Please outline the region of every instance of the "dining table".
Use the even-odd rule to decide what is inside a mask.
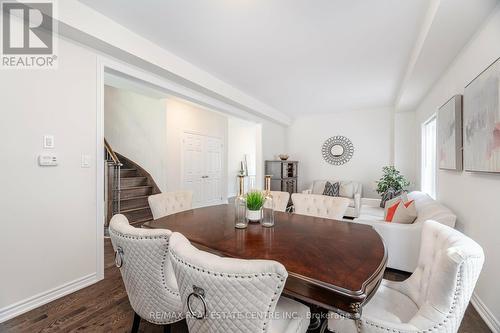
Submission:
[[[275,223],[273,227],[266,227],[251,221],[245,229],[235,229],[235,210],[230,203],[187,210],[144,223],[144,228],[160,228],[182,233],[193,245],[202,250],[222,256],[243,259],[261,259],[274,260],[283,264],[288,272],[283,294],[328,311],[332,311],[352,319],[360,318],[363,306],[367,303],[376,291],[382,280],[387,261],[387,252],[382,238],[371,226],[351,221],[336,220],[276,211],[274,215]]]

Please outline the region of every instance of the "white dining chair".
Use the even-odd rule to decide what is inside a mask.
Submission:
[[[278,262],[267,260],[246,260],[230,258],[224,258],[196,249],[181,233],[174,233],[171,237],[171,246],[170,257],[178,283],[188,326],[190,332],[214,333],[227,332],[263,332],[282,333],[289,332],[306,333],[309,323],[309,308],[299,302],[280,296],[287,278],[287,272],[284,266]]]
[[[174,192],[165,192],[149,196],[148,198],[148,202],[152,212],[153,218],[156,219],[183,211],[188,210],[192,208],[192,192],[188,191],[176,191]]]
[[[448,333],[457,332],[464,314],[469,302],[484,261],[484,254],[482,249],[476,242],[454,229],[437,222],[428,220],[424,222],[422,231],[421,246],[418,267],[407,280],[400,282],[395,282],[384,280],[374,296],[363,309],[361,318],[356,321],[333,316],[328,322],[328,330],[332,332],[364,332],[368,333],[397,332],[427,332]]]
[[[270,191],[273,198],[273,203],[274,207],[273,208],[275,211],[286,212],[288,204],[290,197],[290,193],[286,192],[278,191]],[[267,207],[266,204],[265,207]]]
[[[141,318],[154,324],[165,325],[165,331],[169,332],[171,324],[181,320],[185,317],[177,284],[170,260],[168,256],[169,246],[169,240],[172,232],[165,229],[145,229],[132,227],[124,215],[118,214],[112,217],[109,227],[110,236],[115,253],[115,265],[119,267],[131,306],[135,313],[131,332],[137,332]]]
[[[345,214],[349,205],[349,199],[341,197],[334,197],[322,195],[310,194],[295,193],[291,195],[294,207],[294,212],[297,214],[312,216],[337,220],[341,220]]]

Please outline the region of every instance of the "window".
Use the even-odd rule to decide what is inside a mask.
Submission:
[[[436,169],[437,171],[436,162],[436,115],[434,115],[422,125],[422,136],[421,181],[421,190],[436,199]]]

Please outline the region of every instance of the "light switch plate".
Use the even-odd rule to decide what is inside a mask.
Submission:
[[[86,154],[82,154],[81,157],[81,167],[84,168],[90,168],[90,162],[91,158],[90,155]]]
[[[44,135],[43,140],[43,148],[46,149],[52,149],[55,147],[54,136],[52,135]]]

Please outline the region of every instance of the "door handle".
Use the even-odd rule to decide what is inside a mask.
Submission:
[[[205,175],[206,176],[201,176],[201,178],[209,178],[209,176]]]

